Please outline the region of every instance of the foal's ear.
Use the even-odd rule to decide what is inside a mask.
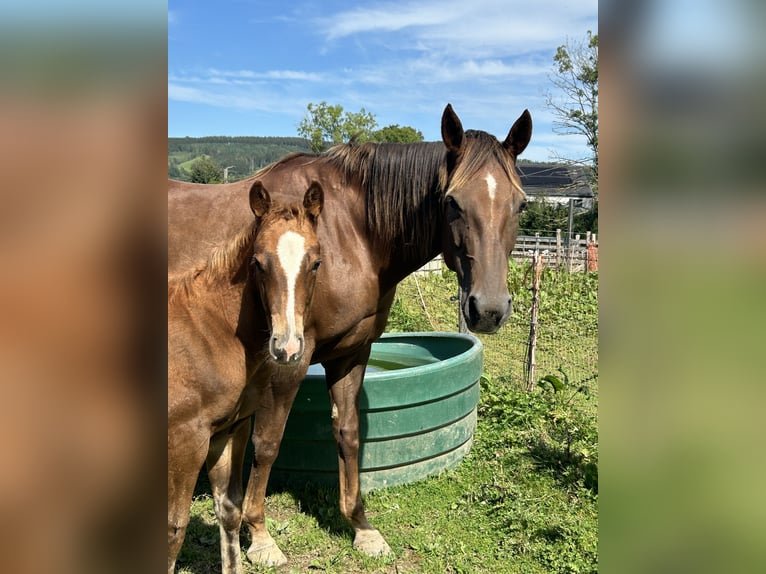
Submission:
[[[521,115],[512,126],[506,139],[503,143],[503,147],[508,151],[516,158],[523,152],[530,140],[532,132],[532,120],[530,112],[526,108]]]
[[[249,193],[250,205],[252,210],[256,217],[262,218],[269,209],[271,205],[271,199],[268,192],[260,181],[256,180],[252,186]]]
[[[464,131],[460,120],[452,108],[451,104],[447,104],[443,113],[441,127],[443,141],[449,151],[458,152],[462,145],[464,138]]]
[[[321,186],[317,181],[313,181],[304,196],[303,205],[306,212],[315,224],[322,210],[324,201],[324,194]]]

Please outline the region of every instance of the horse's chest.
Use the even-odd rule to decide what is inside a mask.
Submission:
[[[390,297],[386,295],[382,296],[377,292],[377,284],[364,292],[352,290],[339,295],[333,304],[334,308],[328,305],[316,316],[315,331],[315,340],[321,361],[325,357],[342,356],[370,344],[381,335],[385,328],[391,303]]]

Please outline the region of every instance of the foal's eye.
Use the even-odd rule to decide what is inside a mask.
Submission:
[[[255,257],[253,257],[252,260],[252,264],[255,269],[260,273],[264,272],[264,268],[260,261]]]
[[[321,263],[321,260],[316,260],[311,267],[311,271],[315,273],[318,269]]]
[[[527,206],[527,201],[525,200],[523,200],[520,205],[519,208],[519,213],[520,213],[526,210]]]

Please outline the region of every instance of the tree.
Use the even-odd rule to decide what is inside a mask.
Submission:
[[[404,143],[414,143],[423,141],[423,135],[420,131],[408,126],[401,127],[397,124],[392,124],[373,132],[371,140],[377,142]]]
[[[202,156],[196,160],[191,164],[190,175],[190,181],[196,183],[203,183],[207,184],[214,183],[222,183],[223,179],[223,169],[213,160],[207,156]]]
[[[597,190],[598,162],[598,34],[594,35],[588,30],[586,42],[569,41],[558,47],[554,58],[554,71],[549,77],[556,89],[557,94],[547,93],[546,104],[553,112],[556,118],[553,129],[562,135],[579,134],[584,136],[593,155],[586,160],[592,170],[591,185]],[[582,159],[573,161],[584,163]]]
[[[324,100],[318,104],[308,103],[307,108],[307,114],[298,126],[298,134],[309,140],[312,151],[319,152],[324,150],[327,142],[333,145],[349,141],[353,138],[357,141],[366,141],[370,139],[377,125],[374,115],[363,108],[358,112],[344,112],[342,105],[328,105]]]

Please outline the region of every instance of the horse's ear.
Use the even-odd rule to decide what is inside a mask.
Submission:
[[[451,104],[447,104],[443,113],[441,127],[443,142],[450,151],[457,152],[462,146],[464,139],[464,131],[460,120],[452,108]]]
[[[269,209],[271,205],[271,199],[268,192],[260,181],[256,180],[252,186],[249,193],[250,205],[252,210],[256,217],[263,217]]]
[[[515,122],[511,128],[507,137],[503,143],[503,147],[508,151],[516,158],[522,153],[527,146],[530,140],[532,132],[532,120],[530,112],[526,108],[519,118]]]
[[[317,181],[313,181],[304,196],[303,205],[306,212],[315,224],[323,208],[324,199],[324,195],[322,187]]]

